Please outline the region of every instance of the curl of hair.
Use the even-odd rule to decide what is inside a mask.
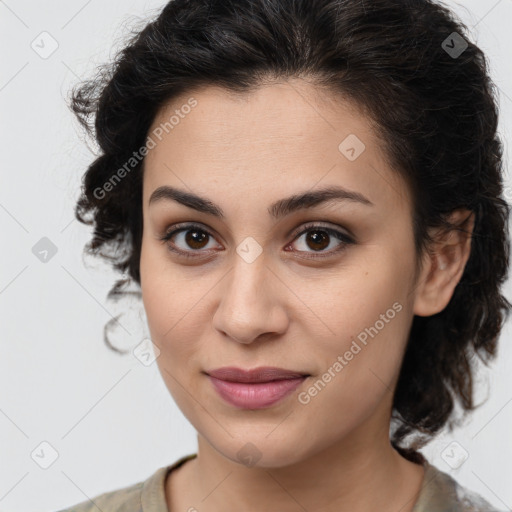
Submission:
[[[417,258],[432,242],[427,231],[429,227],[459,228],[448,223],[447,214],[462,206],[475,213],[470,257],[450,302],[442,312],[428,317],[414,317],[393,401],[392,420],[398,424],[390,439],[394,447],[410,460],[421,460],[418,450],[452,418],[455,401],[466,411],[473,410],[474,354],[487,364],[496,354],[498,337],[511,305],[499,291],[508,274],[509,254],[508,224],[509,206],[502,196],[502,144],[497,134],[498,117],[495,86],[490,79],[485,55],[469,38],[467,27],[444,5],[427,0],[218,0],[171,0],[158,16],[132,37],[111,63],[102,66],[95,77],[74,87],[69,104],[81,123],[99,144],[101,153],[87,169],[75,213],[81,222],[95,226],[87,252],[110,259],[117,270],[126,271],[140,285],[139,265],[142,233],[142,189],[143,159],[106,194],[104,186],[147,140],[149,128],[159,109],[176,96],[210,84],[243,94],[276,80],[302,78],[352,101],[371,119],[391,166],[408,184],[414,205],[413,222]],[[459,57],[453,59],[443,47],[443,42],[456,31],[469,44]],[[123,281],[117,281],[108,298],[121,293]],[[407,446],[406,438],[415,434],[417,438]],[[115,248],[114,255],[100,251]]]

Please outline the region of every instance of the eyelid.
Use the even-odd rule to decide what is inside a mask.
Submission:
[[[338,232],[355,241],[355,238],[348,230],[330,222],[324,221],[311,221],[303,224],[296,229],[292,230],[288,236],[293,236],[293,241],[299,236],[312,229],[313,228],[322,228],[326,230],[332,230]],[[339,230],[343,229],[347,232],[345,233]]]
[[[331,222],[317,220],[319,221],[310,221],[302,224],[297,228],[286,234],[287,238],[293,237],[291,241],[285,246],[288,247],[293,243],[301,236],[315,228],[319,230],[325,230],[330,236],[334,236],[340,243],[338,247],[324,252],[319,252],[316,256],[314,252],[304,251],[295,251],[299,253],[310,254],[310,256],[300,256],[305,259],[318,259],[330,257],[343,251],[348,245],[352,245],[357,243],[356,237],[348,230]],[[176,234],[196,228],[216,240],[217,237],[206,227],[202,223],[196,222],[182,222],[174,225],[170,228],[166,228],[162,236],[156,236],[161,242],[167,245],[169,251],[187,258],[200,258],[202,254],[210,255],[214,249],[192,251],[194,250],[171,249],[167,242]]]
[[[286,238],[293,237],[293,239],[302,234],[308,229],[315,227],[319,227],[345,231],[345,235],[355,241],[356,237],[349,229],[336,224],[331,221],[316,220],[318,221],[310,221],[302,223],[300,226],[291,230],[286,233]],[[188,221],[180,222],[165,228],[162,236],[156,238],[161,239],[169,234],[174,233],[182,229],[186,229],[199,228],[214,238],[216,238],[210,229],[200,222]]]
[[[165,241],[170,237],[180,232],[191,230],[196,228],[203,231],[211,237],[216,239],[215,235],[213,234],[211,230],[200,223],[192,222],[182,222],[171,226],[171,228],[167,227],[164,231],[163,235],[158,237],[160,240]]]

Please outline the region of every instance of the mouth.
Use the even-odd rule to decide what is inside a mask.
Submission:
[[[267,408],[288,396],[310,376],[310,374],[273,367],[262,367],[251,370],[229,367],[225,367],[206,372],[216,392],[227,404],[242,409],[260,409]]]
[[[204,372],[208,375],[217,379],[229,382],[250,383],[259,383],[295,379],[310,376],[308,373],[276,367],[259,367],[252,369],[245,369],[234,367],[224,367]]]

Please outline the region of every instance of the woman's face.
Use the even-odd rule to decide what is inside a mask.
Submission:
[[[264,87],[243,97],[212,86],[175,99],[157,115],[150,130],[143,182],[143,234],[140,266],[142,294],[152,340],[161,353],[156,361],[168,389],[191,424],[219,453],[234,461],[252,460],[257,466],[278,467],[301,461],[326,449],[372,449],[388,440],[392,396],[414,312],[414,253],[411,204],[407,188],[387,163],[368,120],[343,100],[317,96],[319,90],[301,81]],[[228,366],[250,369],[262,366],[278,367],[309,375],[289,394],[274,403],[245,406],[234,405],[220,395],[206,371]],[[352,199],[339,196],[326,201],[286,201],[290,197],[314,193],[329,188],[342,188],[360,196]],[[184,203],[163,193],[150,202],[151,195],[161,186],[202,198]],[[184,229],[165,241],[159,240],[177,226]]]

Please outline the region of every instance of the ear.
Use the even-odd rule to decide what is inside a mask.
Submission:
[[[413,311],[417,316],[430,316],[442,311],[448,304],[458,283],[462,277],[466,263],[469,258],[475,217],[474,213],[466,209],[460,209],[453,212],[448,219],[457,226],[448,232],[444,231],[440,228],[434,228],[429,231],[435,242],[424,257],[423,265],[414,291],[415,297]]]

